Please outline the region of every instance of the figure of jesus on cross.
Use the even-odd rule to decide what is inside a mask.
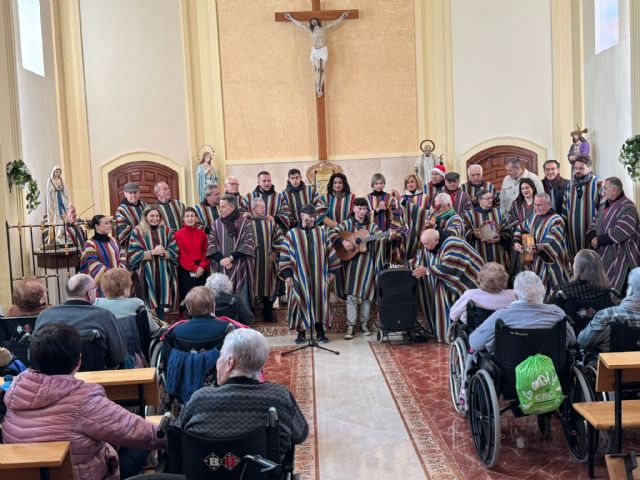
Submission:
[[[310,61],[314,66],[315,70],[315,79],[316,93],[318,97],[323,97],[323,88],[325,69],[325,65],[328,59],[328,48],[326,44],[326,33],[327,31],[340,25],[349,15],[349,11],[344,11],[337,20],[326,23],[324,27],[317,17],[311,17],[308,25],[295,19],[289,12],[284,12],[284,17],[295,25],[309,32],[312,38],[312,43]]]

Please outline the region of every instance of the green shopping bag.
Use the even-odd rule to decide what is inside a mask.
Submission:
[[[515,370],[516,382],[516,389],[520,404],[520,408],[524,414],[531,415],[543,414],[556,410],[560,405],[564,399],[561,385],[552,360],[547,356],[540,354],[536,354],[527,358],[518,365]]]

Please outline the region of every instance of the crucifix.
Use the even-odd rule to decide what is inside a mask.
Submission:
[[[326,84],[324,80],[325,66],[328,56],[325,34],[328,29],[338,26],[344,19],[357,19],[359,15],[358,9],[342,10],[321,10],[321,0],[311,0],[313,9],[309,11],[287,12],[275,12],[275,22],[289,21],[312,34],[311,62],[314,66],[316,75],[316,106],[318,149],[318,158],[321,163],[327,161],[327,136],[325,106],[325,98]],[[323,28],[320,21],[329,21]],[[309,22],[306,26],[303,22]]]

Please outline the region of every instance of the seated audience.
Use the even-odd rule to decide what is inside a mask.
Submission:
[[[25,317],[38,316],[44,310],[52,306],[47,303],[47,291],[44,285],[35,277],[29,277],[15,284],[12,298],[13,303],[6,312],[6,317]]]
[[[598,311],[614,306],[616,302],[605,273],[600,255],[594,251],[585,249],[578,252],[573,263],[573,275],[568,283],[561,285],[551,297],[550,303],[554,303],[564,310],[566,314],[570,316],[574,322],[574,330],[578,335],[590,321]]]
[[[12,387],[4,398],[8,410],[3,425],[3,439],[5,443],[19,443],[65,441],[71,442],[71,454],[76,480],[87,480],[125,478],[137,474],[144,465],[150,449],[164,448],[165,440],[156,438],[156,426],[107,399],[103,386],[87,383],[74,377],[81,364],[81,337],[73,327],[60,323],[53,323],[39,329],[31,341],[30,350],[32,368],[15,378]],[[117,453],[112,444],[120,447]]]
[[[105,340],[106,352],[106,363],[108,368],[114,368],[124,363],[126,350],[122,332],[113,313],[103,308],[94,305],[96,298],[97,287],[93,278],[85,274],[76,274],[69,279],[66,286],[67,301],[60,305],[49,308],[40,314],[35,325],[34,333],[44,326],[59,322],[72,326],[83,336],[89,335],[93,330],[97,330]]]
[[[494,262],[489,262],[481,267],[478,276],[478,284],[479,288],[466,290],[450,309],[450,318],[452,322],[459,321],[466,323],[467,313],[467,305],[471,300],[479,307],[483,309],[496,311],[507,307],[516,300],[514,291],[506,288],[509,277],[503,266]]]
[[[180,424],[185,431],[199,435],[224,439],[238,436],[248,433],[265,424],[267,413],[270,407],[275,407],[278,414],[280,429],[280,452],[283,457],[296,444],[300,444],[306,439],[308,432],[308,425],[300,409],[291,392],[282,385],[267,382],[259,383],[260,372],[268,358],[269,350],[266,340],[259,332],[249,329],[237,329],[229,334],[226,338],[217,362],[217,380],[219,387],[208,386],[197,391],[182,411],[180,418]],[[224,415],[217,414],[224,411]]]
[[[233,294],[233,285],[230,279],[225,275],[221,273],[213,273],[207,278],[206,287],[210,289],[215,296],[216,314],[219,317],[226,317],[238,321],[243,324],[249,326],[255,322],[255,316],[251,309],[243,297]]]
[[[171,329],[172,334],[177,338],[192,341],[206,341],[218,338],[222,340],[227,333],[233,330],[233,325],[226,321],[221,320],[214,318],[216,306],[214,294],[206,287],[199,286],[192,289],[185,299],[185,304],[187,312],[191,317],[191,319],[178,325]]]
[[[495,326],[498,319],[502,320],[506,326],[514,328],[535,329],[544,329],[551,328],[565,317],[564,311],[556,305],[544,304],[545,288],[540,278],[534,272],[526,271],[517,275],[514,282],[514,288],[516,300],[507,307],[497,311],[485,320],[469,337],[470,347],[474,350],[487,350],[492,354],[495,350]],[[567,345],[575,345],[576,338],[572,326],[567,321]]]
[[[623,299],[619,306],[612,307],[599,311],[579,335],[578,342],[581,348],[586,351],[592,351],[605,352],[609,351],[610,329],[609,325],[612,321],[619,320],[627,322],[632,326],[636,327],[640,327],[640,267],[635,267],[629,274],[628,279],[628,283],[630,290],[629,294]]]

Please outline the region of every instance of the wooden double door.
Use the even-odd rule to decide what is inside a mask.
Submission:
[[[477,164],[482,165],[483,171],[483,179],[489,181],[499,190],[506,175],[507,175],[505,167],[508,161],[514,158],[519,158],[526,169],[534,173],[538,174],[538,158],[535,152],[521,147],[506,145],[501,145],[488,148],[472,156],[466,163],[467,169],[470,165]]]

